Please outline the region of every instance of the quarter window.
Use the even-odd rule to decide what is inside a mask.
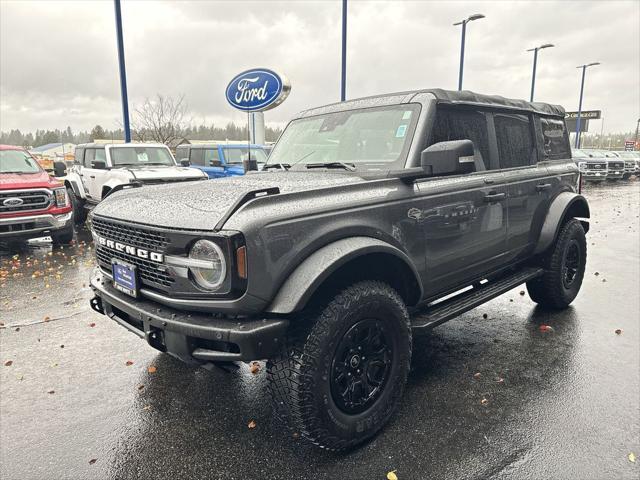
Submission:
[[[540,120],[544,143],[544,158],[550,160],[571,158],[571,153],[568,134],[564,124],[564,121],[550,118],[541,118]]]
[[[519,167],[531,165],[536,163],[535,152],[530,121],[528,116],[524,115],[515,115],[495,114],[494,119],[500,165],[503,169],[508,168]]]
[[[189,158],[192,165],[199,166],[204,166],[204,150],[200,148],[201,149],[194,149],[192,148],[190,152],[190,156]]]

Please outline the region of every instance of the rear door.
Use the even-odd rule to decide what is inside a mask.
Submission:
[[[536,130],[531,113],[507,113],[495,112],[493,118],[497,145],[499,166],[504,174],[508,189],[507,193],[508,225],[507,252],[510,260],[516,260],[533,249],[549,205],[552,192],[557,185],[547,168],[547,164],[537,148]]]
[[[419,191],[415,207],[407,213],[415,217],[422,224],[425,246],[426,268],[423,280],[427,295],[433,295],[473,281],[503,265],[507,234],[507,189],[503,173],[496,168],[495,143],[489,121],[491,114],[482,110],[466,108],[447,108],[439,107],[430,144],[446,141],[468,139],[474,142],[476,172],[472,174],[430,178],[416,182]]]

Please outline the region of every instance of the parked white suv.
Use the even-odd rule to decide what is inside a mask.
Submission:
[[[137,143],[119,144],[99,144],[89,143],[76,146],[74,164],[69,170],[64,181],[73,205],[76,223],[83,223],[90,209],[111,193],[117,187],[130,184],[142,185],[184,181],[203,180],[208,178],[204,172],[194,168],[178,165],[167,146],[161,144]]]

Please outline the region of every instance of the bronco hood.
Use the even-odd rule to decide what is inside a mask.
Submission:
[[[364,180],[355,175],[321,172],[263,172],[237,177],[231,177],[205,181],[147,186],[120,191],[108,197],[95,208],[95,215],[136,223],[179,229],[202,230],[214,230],[217,223],[225,214],[232,207],[250,191],[278,187],[281,194],[358,183]]]

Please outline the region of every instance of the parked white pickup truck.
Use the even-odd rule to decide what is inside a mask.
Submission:
[[[72,202],[74,211],[74,217],[77,224],[83,223],[89,210],[120,186],[131,184],[153,184],[208,179],[206,173],[194,168],[189,168],[187,162],[182,166],[177,164],[168,147],[162,144],[99,144],[89,143],[76,146],[74,164],[67,173],[64,182]]]

